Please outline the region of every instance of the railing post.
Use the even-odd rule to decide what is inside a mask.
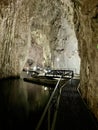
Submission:
[[[50,104],[53,97],[58,86],[60,82],[62,76],[61,76],[58,81],[52,94],[48,102],[48,103],[45,108],[40,120],[38,123],[37,128],[34,130],[39,130],[40,127],[42,123],[46,113]]]

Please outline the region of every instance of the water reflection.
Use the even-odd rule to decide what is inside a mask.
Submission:
[[[24,82],[22,79],[17,79],[19,80],[4,80],[0,81],[0,130],[10,130],[15,129],[15,130],[20,127],[25,128],[27,127],[28,128],[32,126],[33,130],[34,129],[36,124],[39,119],[44,108],[49,98],[50,94],[50,89],[46,87],[29,83]]]

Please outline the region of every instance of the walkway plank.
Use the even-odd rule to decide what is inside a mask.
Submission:
[[[55,130],[98,130],[98,125],[96,121],[94,119],[88,108],[86,107],[82,99],[77,90],[77,87],[79,83],[79,80],[72,80],[72,85],[70,81],[62,90],[60,101],[57,117],[55,128]]]

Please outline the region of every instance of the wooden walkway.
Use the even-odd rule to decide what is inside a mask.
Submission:
[[[81,97],[77,90],[77,87],[79,83],[79,80],[72,80],[72,83],[70,82],[63,88],[61,94],[59,107],[56,121],[55,128],[54,130],[98,130],[98,124],[94,118],[92,114],[87,107]]]

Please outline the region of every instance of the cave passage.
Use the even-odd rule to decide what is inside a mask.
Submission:
[[[61,94],[60,102],[59,106],[57,119],[56,124],[55,130],[98,130],[98,123],[94,117],[94,116],[90,111],[88,107],[85,103],[81,96],[81,95],[77,87],[78,87],[80,81],[77,79],[73,79],[72,81],[68,81],[70,82],[65,86],[63,88]]]
[[[0,91],[0,130],[7,130],[26,129],[31,129],[35,130],[36,127],[41,117],[45,107],[54,89],[49,87],[39,85],[25,82],[21,79],[14,79],[16,80],[8,79],[4,80],[1,80]],[[98,130],[98,125],[95,119],[92,114],[84,103],[77,89],[79,83],[79,79],[73,79],[69,81],[68,81],[67,85],[65,85],[62,89],[60,97],[60,100],[59,105],[57,110],[55,106],[54,107],[50,107],[50,119],[49,116],[49,112],[48,110],[48,115],[46,115],[43,123],[39,130],[50,130],[54,116],[53,118],[53,116],[56,110],[57,112],[56,121],[54,126],[56,126],[51,130],[86,130]],[[48,124],[50,121],[50,127],[49,124]]]
[[[52,69],[64,69],[71,70],[74,72],[76,80],[72,80],[72,84],[69,83],[68,86],[64,86],[61,93],[60,100],[59,108],[57,112],[56,124],[53,130],[63,130],[63,128],[69,130],[98,130],[97,124],[96,117],[98,122],[98,34],[98,0],[57,0],[6,0],[0,0],[0,130],[15,130],[21,128],[32,129],[34,130],[37,124],[53,90],[45,86],[28,83],[25,82],[21,79],[11,80],[6,78],[14,77],[15,78],[20,77],[22,70],[26,69],[45,68],[45,69],[49,67]],[[81,97],[76,88],[80,81],[80,89]],[[42,130],[46,130],[47,126],[43,124],[41,128]],[[82,101],[81,96],[86,101],[87,107],[85,107],[83,100]],[[95,118],[90,114],[89,109],[94,114]],[[70,125],[69,127],[68,122]]]

